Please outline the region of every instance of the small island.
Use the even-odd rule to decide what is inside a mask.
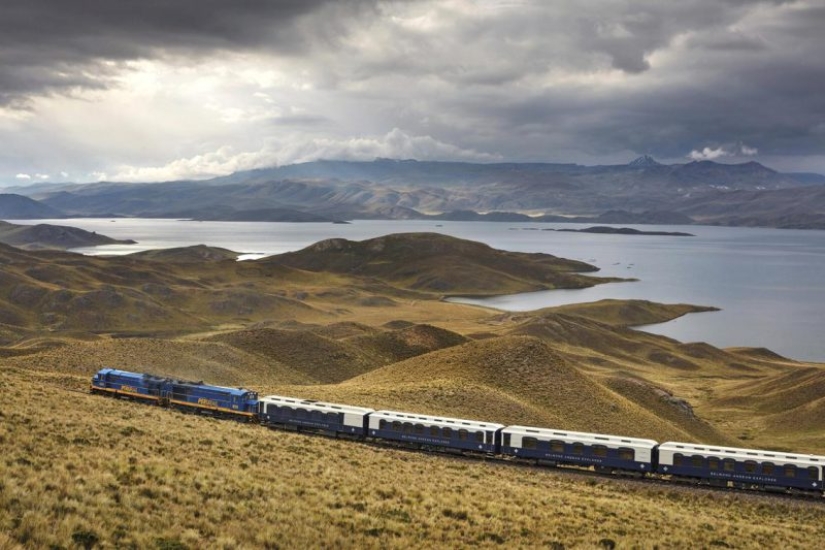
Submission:
[[[553,231],[566,232],[577,232],[603,234],[638,235],[659,236],[691,237],[695,235],[689,233],[681,232],[651,231],[645,231],[624,227],[620,228],[604,226],[594,226],[589,228],[579,229],[549,229]]]

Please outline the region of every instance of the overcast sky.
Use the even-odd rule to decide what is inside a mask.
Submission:
[[[66,181],[153,181],[210,177],[239,170],[325,158],[368,160],[379,157],[437,160],[577,162],[587,164],[625,163],[645,153],[667,163],[706,159],[722,162],[758,161],[784,171],[825,171],[825,5],[824,1],[656,0],[446,0],[440,1],[274,0],[3,0],[0,4],[0,185]]]

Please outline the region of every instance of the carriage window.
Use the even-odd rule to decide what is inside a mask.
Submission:
[[[808,474],[808,478],[811,479],[818,479],[819,477],[819,472],[817,467],[812,466],[812,467],[807,468]]]
[[[423,435],[425,430],[425,427],[421,424],[416,424],[414,427],[415,433],[419,435]]]
[[[511,434],[507,433],[505,433],[503,439],[503,445],[508,447],[511,446]]]
[[[386,420],[382,419],[379,422],[379,429],[384,430],[388,427],[387,426],[388,422]]]
[[[486,443],[489,444],[493,444],[494,442],[494,432],[486,432]]]
[[[564,443],[563,441],[555,440],[551,440],[550,445],[550,449],[554,452],[563,453],[565,449],[564,448]]]
[[[691,458],[691,466],[695,468],[702,468],[704,465],[704,457],[699,455],[693,455]]]
[[[572,448],[573,454],[582,455],[584,454],[584,445],[581,443],[573,443]]]
[[[451,438],[452,436],[452,432],[451,428],[447,427],[444,427],[442,430],[442,435],[446,438]]]
[[[676,453],[673,457],[673,465],[676,466],[682,466],[684,462],[683,459],[683,455]]]
[[[468,438],[468,431],[465,429],[459,429],[458,432],[459,439],[462,441],[466,441]]]
[[[775,469],[774,464],[767,462],[762,464],[762,473],[766,475],[773,475]]]
[[[745,472],[750,473],[755,473],[757,469],[757,463],[753,461],[745,461],[744,466]]]
[[[537,444],[538,442],[536,438],[530,437],[527,437],[523,438],[522,443],[523,448],[528,449],[533,449],[537,448]]]
[[[403,432],[406,433],[412,433],[413,431],[413,425],[410,423],[407,422],[403,423]]]
[[[480,443],[484,443],[484,432],[479,431],[475,433],[475,438],[476,442]]]
[[[595,456],[604,457],[608,456],[607,455],[608,450],[606,446],[602,445],[595,445],[592,447],[592,451]]]
[[[621,460],[631,461],[635,460],[635,450],[628,448],[620,448],[618,452]]]
[[[796,467],[793,465],[785,465],[784,468],[784,473],[785,477],[792,477],[790,478],[796,477]]]
[[[732,472],[735,470],[735,461],[732,459],[724,459],[723,462],[723,468],[725,471]]]
[[[402,431],[402,425],[400,421],[393,421],[392,423],[392,427],[393,431]]]
[[[719,459],[716,457],[709,457],[708,460],[708,467],[712,470],[718,470],[719,468]]]
[[[430,435],[435,437],[439,436],[440,432],[439,427],[437,426],[431,426],[430,429]]]

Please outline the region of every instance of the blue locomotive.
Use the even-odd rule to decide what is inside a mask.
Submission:
[[[91,392],[110,395],[116,397],[148,402],[185,411],[249,421],[258,420],[258,396],[256,392],[244,389],[208,385],[201,382],[184,381],[170,378],[106,368],[95,374],[91,384]]]
[[[825,456],[671,442],[661,443],[651,440],[604,434],[578,432],[523,426],[511,426],[479,421],[373,409],[283,396],[268,396],[259,399],[256,392],[240,388],[222,387],[106,368],[93,375],[91,392],[146,402],[191,412],[258,422],[265,426],[404,445],[408,447],[487,455],[527,460],[544,465],[567,465],[593,469],[598,472],[651,476],[664,480],[680,480],[702,485],[767,490],[823,496],[823,472]]]

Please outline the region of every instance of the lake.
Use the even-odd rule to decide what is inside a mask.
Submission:
[[[797,360],[825,361],[825,340],[822,336],[825,314],[825,232],[813,231],[697,226],[628,226],[643,230],[679,231],[693,233],[694,237],[638,236],[559,232],[550,229],[575,229],[591,225],[488,222],[356,221],[349,224],[313,223],[209,222],[120,218],[116,219],[8,220],[20,224],[46,223],[78,227],[117,238],[137,240],[137,245],[116,245],[76,250],[86,254],[124,254],[142,250],[205,244],[244,253],[245,260],[297,250],[320,240],[334,237],[361,240],[391,233],[429,231],[479,241],[503,250],[547,253],[594,264],[601,269],[598,275],[640,279],[636,282],[608,284],[581,290],[561,290],[461,301],[515,312],[607,298],[649,300],[666,303],[686,303],[719,307],[723,311],[688,315],[670,322],[644,327],[646,331],[668,336],[684,342],[703,341],[721,347],[739,346],[764,347]]]

